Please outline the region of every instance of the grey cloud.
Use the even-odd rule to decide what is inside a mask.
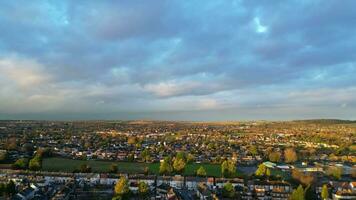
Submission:
[[[43,68],[41,72],[51,77],[48,83],[50,90],[42,87],[35,90],[19,92],[21,97],[5,98],[12,85],[3,87],[1,99],[9,103],[14,98],[19,104],[32,96],[31,105],[38,103],[38,97],[56,98],[58,94],[67,95],[67,99],[53,104],[47,109],[60,110],[66,103],[73,104],[83,102],[82,112],[92,111],[89,107],[94,107],[102,111],[107,111],[114,106],[119,111],[128,107],[164,110],[171,105],[168,101],[183,104],[190,104],[189,108],[199,105],[199,98],[206,99],[205,103],[217,102],[217,106],[243,104],[261,92],[261,88],[268,88],[267,96],[287,86],[286,92],[295,92],[305,89],[318,91],[326,90],[344,91],[355,86],[355,68],[356,16],[352,8],[356,6],[354,1],[288,1],[236,1],[170,1],[162,0],[150,2],[136,1],[83,1],[79,2],[67,1],[50,2],[6,1],[0,3],[0,52],[2,59],[15,55],[21,59],[34,61]],[[280,97],[276,98],[271,97],[271,101],[266,101],[265,105],[275,101],[283,103],[292,100]],[[266,32],[258,32],[255,21],[256,16],[265,28]],[[339,106],[339,101],[335,99],[329,103]],[[298,103],[305,104],[313,100],[307,99]],[[249,96],[243,91],[252,91],[253,95]],[[158,104],[163,101],[167,102],[161,108]],[[228,93],[232,96],[223,96]]]

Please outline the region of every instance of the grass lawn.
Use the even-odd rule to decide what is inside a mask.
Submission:
[[[72,172],[77,169],[83,164],[87,164],[91,166],[93,172],[108,172],[109,168],[111,164],[117,164],[119,172],[124,173],[143,173],[145,166],[149,168],[150,173],[159,174],[159,163],[149,163],[127,162],[103,161],[90,160],[86,161],[82,160],[75,160],[64,158],[53,157],[51,158],[45,158],[42,163],[43,170],[48,171]],[[187,175],[195,175],[196,170],[202,165],[205,169],[208,176],[221,177],[221,170],[220,165],[212,164],[199,164],[193,163],[187,165],[184,174]],[[237,172],[238,177],[243,175],[241,172]]]
[[[126,173],[142,173],[144,172],[144,168],[148,166],[150,164],[142,163],[119,162],[109,161],[105,161],[87,160],[89,161],[81,160],[76,160],[64,158],[53,157],[51,158],[47,158],[43,159],[42,165],[42,169],[46,171],[72,172],[77,169],[83,164],[87,164],[91,167],[93,172],[108,172],[109,168],[110,168],[111,164],[117,164],[119,172]]]
[[[289,179],[290,177],[289,173],[278,170],[272,169],[271,171],[271,175],[278,177],[278,176],[283,178],[285,180]]]

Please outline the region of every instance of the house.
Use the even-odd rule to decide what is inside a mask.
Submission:
[[[291,166],[287,165],[279,165],[275,166],[278,167],[276,168],[282,171],[289,171],[293,168]]]
[[[248,190],[249,189],[245,186],[236,185],[235,188],[234,186],[236,192],[238,193],[241,198],[241,199],[246,200],[251,200],[253,199],[252,192]]]
[[[28,200],[33,198],[35,194],[35,189],[34,189],[30,187],[27,188],[20,192],[15,195],[15,199]]]
[[[270,194],[272,200],[288,200],[290,195],[290,191],[289,190],[285,190],[285,188],[281,187],[279,188],[273,188]]]
[[[351,190],[351,186],[348,182],[338,181],[331,181],[330,183],[331,187],[335,190],[333,191],[347,191]]]
[[[289,195],[292,191],[292,188],[290,184],[286,182],[282,181],[260,181],[256,180],[254,181],[250,181],[248,182],[248,186],[249,190],[253,192],[254,196],[258,199],[263,199],[270,198],[278,200],[284,200],[288,199]]]
[[[180,190],[174,190],[178,198],[178,199],[183,200],[194,200],[195,194],[193,190],[182,189]]]
[[[300,171],[303,172],[324,172],[324,171],[323,167],[315,165],[316,166],[306,165],[296,165],[295,168]]]
[[[356,198],[356,193],[351,191],[351,190],[349,191],[337,191],[337,192],[332,194],[332,199],[335,200],[355,200]]]
[[[278,166],[277,165],[277,164],[272,162],[266,161],[268,162],[263,162],[263,166],[264,165],[268,168],[272,168],[272,169]]]
[[[211,192],[206,184],[199,184],[197,191],[197,193],[198,199],[203,200],[209,200],[213,199],[213,196],[212,192]]]
[[[68,200],[73,192],[74,192],[75,185],[73,183],[69,182],[63,187],[61,187],[61,189],[56,193],[52,199],[55,200]]]
[[[244,186],[244,181],[243,179],[235,178],[231,179],[221,178],[216,178],[215,180],[215,184],[218,188],[222,188],[227,182],[230,182],[234,187],[238,185],[240,186]]]
[[[156,187],[156,198],[159,199],[163,199],[167,198],[167,195],[169,191],[171,188],[168,184],[164,183],[160,184],[160,185]]]
[[[343,170],[340,171],[342,171],[342,175],[351,175],[352,171],[352,167],[344,164],[340,164],[338,163],[334,165],[334,166],[339,168]]]
[[[130,191],[131,191],[135,194],[139,193],[138,192],[138,189],[139,183],[135,181],[134,182],[130,182],[129,187]]]
[[[352,182],[350,182],[350,186],[352,191],[355,192],[356,192],[356,181]]]

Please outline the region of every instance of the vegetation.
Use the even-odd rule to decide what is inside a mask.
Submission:
[[[110,166],[109,173],[117,173],[118,172],[118,168],[117,164],[111,164]]]
[[[286,148],[284,152],[285,162],[288,163],[292,163],[296,162],[298,158],[297,159],[297,154],[293,148],[287,148],[287,150]]]
[[[29,161],[27,158],[21,158],[17,160],[12,166],[13,169],[27,169]]]
[[[299,185],[297,189],[295,191],[294,189],[291,195],[290,200],[305,200],[305,195],[304,190],[302,185]]]
[[[0,152],[0,163],[3,163],[7,161],[8,157],[8,152],[6,151],[2,152]]]
[[[269,160],[272,162],[279,162],[281,158],[281,153],[279,152],[271,152],[269,155]]]
[[[182,158],[180,158],[176,157],[173,162],[173,168],[176,173],[181,174],[182,174],[183,170],[184,171],[186,164],[185,160]]]
[[[148,162],[152,159],[151,158],[149,151],[146,149],[142,151],[141,154],[141,158],[144,162]]]
[[[116,198],[117,199],[126,199],[130,192],[129,187],[129,183],[126,177],[122,176],[118,181],[115,186],[114,190]]]
[[[266,175],[267,168],[264,164],[260,164],[257,169],[255,173],[255,175],[261,177]]]
[[[143,200],[146,196],[147,198],[147,196],[149,192],[149,185],[147,183],[140,181],[142,182],[139,182],[138,191],[139,195]]]
[[[82,165],[81,163],[79,170],[78,168],[79,172],[84,173],[90,173],[92,170],[90,166],[91,165],[89,165],[85,163],[83,163]]]
[[[171,162],[172,162],[170,157],[166,157],[160,164],[159,173],[163,175],[168,175],[172,173],[173,172],[173,168]]]
[[[315,178],[311,175],[307,173],[303,173],[295,169],[293,170],[292,171],[292,178],[294,179],[305,186],[308,186],[312,184],[315,180]]]
[[[340,167],[332,166],[328,168],[326,172],[326,174],[333,177],[338,180],[339,179],[341,178],[342,173],[342,169]]]
[[[148,169],[149,173],[156,174],[160,174],[160,167],[161,163],[149,163],[127,162],[101,161],[91,160],[86,161],[82,160],[76,160],[64,158],[54,157],[49,158],[44,158],[42,162],[42,169],[46,171],[54,171],[69,172],[78,171],[78,170],[82,164],[88,164],[91,168],[92,172],[98,172],[103,173],[107,172],[111,165],[114,164],[118,166],[118,173],[147,173],[144,169]],[[221,177],[221,166],[214,164],[199,164],[193,163],[191,164],[187,164],[184,171],[184,175],[195,175],[198,169],[202,167],[205,169],[207,176]],[[240,172],[238,170],[236,176],[240,176],[244,175]]]
[[[249,147],[249,153],[254,156],[256,156],[258,153],[257,147],[253,145]]]
[[[225,184],[224,184],[222,192],[223,197],[232,198],[234,198],[236,194],[234,186],[229,182]]]
[[[196,175],[201,177],[205,177],[207,174],[205,168],[202,166],[201,165],[197,171]]]
[[[305,190],[305,199],[308,200],[313,200],[318,199],[318,196],[316,192],[315,187],[314,187],[311,185],[310,185],[306,187]]]
[[[0,186],[0,196],[3,197],[4,195],[9,196],[11,196],[15,194],[16,192],[16,188],[15,184],[12,180],[7,183],[1,183]]]
[[[236,175],[236,165],[234,161],[230,160],[225,160],[221,165],[221,173],[223,177],[235,177]]]
[[[321,196],[323,200],[330,198],[329,197],[329,193],[328,188],[326,184],[324,184],[322,188]]]
[[[30,160],[29,163],[29,169],[32,170],[36,171],[41,169],[41,158],[38,156],[36,156]]]

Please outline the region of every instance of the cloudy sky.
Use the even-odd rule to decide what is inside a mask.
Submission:
[[[117,1],[41,1],[16,0],[0,2],[0,119],[152,119],[175,120],[244,120],[257,119],[280,120],[318,118],[356,119],[356,1],[340,1],[336,0],[324,1],[297,0],[293,1],[212,0],[196,1],[169,0],[139,1],[135,0]]]

